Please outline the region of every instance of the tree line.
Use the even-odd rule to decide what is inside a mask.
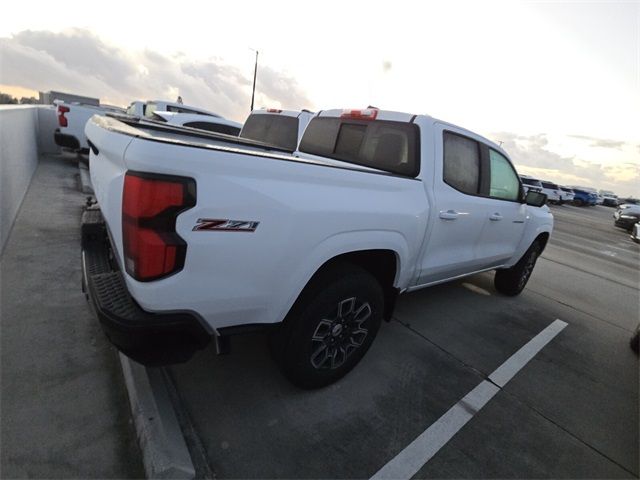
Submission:
[[[39,100],[34,97],[23,97],[19,99],[19,100],[11,95],[1,92],[0,93],[0,104],[38,104]]]

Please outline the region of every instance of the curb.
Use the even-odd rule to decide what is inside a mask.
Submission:
[[[140,447],[142,452],[146,478],[173,479],[195,479],[196,472],[180,426],[173,407],[161,368],[145,368],[119,352],[120,360],[127,389],[133,418]]]
[[[94,192],[91,182],[89,172],[88,166],[80,161],[78,162],[80,177],[80,189],[82,193],[87,194],[93,194]]]

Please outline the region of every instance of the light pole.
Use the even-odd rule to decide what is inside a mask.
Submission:
[[[255,90],[256,84],[257,70],[258,60],[258,56],[259,52],[260,51],[249,48],[254,51],[255,51],[256,54],[254,72],[253,85],[251,103],[251,110],[249,111],[253,111],[254,107]]]

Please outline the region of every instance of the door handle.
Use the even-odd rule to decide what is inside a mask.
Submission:
[[[503,219],[503,217],[502,215],[498,213],[493,213],[495,214],[490,215],[489,219],[492,221],[499,221]]]
[[[459,214],[454,210],[448,210],[446,211],[440,211],[439,214],[439,218],[446,220],[455,220],[458,218]]]

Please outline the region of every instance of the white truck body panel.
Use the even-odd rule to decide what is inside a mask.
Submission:
[[[178,113],[174,112],[156,111],[155,114],[166,120],[167,124],[179,126],[189,126],[190,123],[207,123],[215,125],[222,125],[234,127],[238,129],[242,129],[242,124],[222,117],[200,114]]]
[[[95,115],[103,115],[109,112],[113,112],[122,113],[124,110],[117,107],[109,106],[99,106],[76,103],[67,103],[56,100],[56,115],[60,118],[62,108],[69,110],[63,113],[67,122],[66,126],[62,125],[59,119],[58,129],[61,134],[73,137],[77,140],[79,149],[89,149],[85,132],[85,127],[89,119]]]
[[[123,179],[128,170],[192,177],[197,185],[197,205],[177,216],[176,231],[189,245],[183,270],[160,280],[141,282],[124,273],[128,290],[143,309],[153,312],[188,310],[197,313],[212,330],[230,326],[281,322],[310,278],[327,261],[341,254],[366,250],[390,250],[396,254],[397,269],[393,285],[401,291],[415,289],[484,270],[515,265],[539,234],[552,232],[553,219],[547,208],[531,207],[519,202],[464,195],[442,181],[443,130],[452,130],[486,144],[508,157],[499,146],[467,130],[424,116],[380,111],[377,119],[416,123],[419,127],[421,144],[421,169],[415,179],[345,162],[303,153],[281,154],[254,151],[240,146],[211,145],[192,149],[190,140],[159,141],[135,128],[120,126],[114,132],[99,121],[90,121],[85,131],[100,151],[91,153],[90,168],[94,188],[121,264],[123,257],[121,219]],[[200,218],[219,218],[261,222],[253,233],[204,232],[192,230]],[[321,111],[321,117],[340,117],[341,110]],[[454,220],[445,218],[449,211],[458,213]]]

